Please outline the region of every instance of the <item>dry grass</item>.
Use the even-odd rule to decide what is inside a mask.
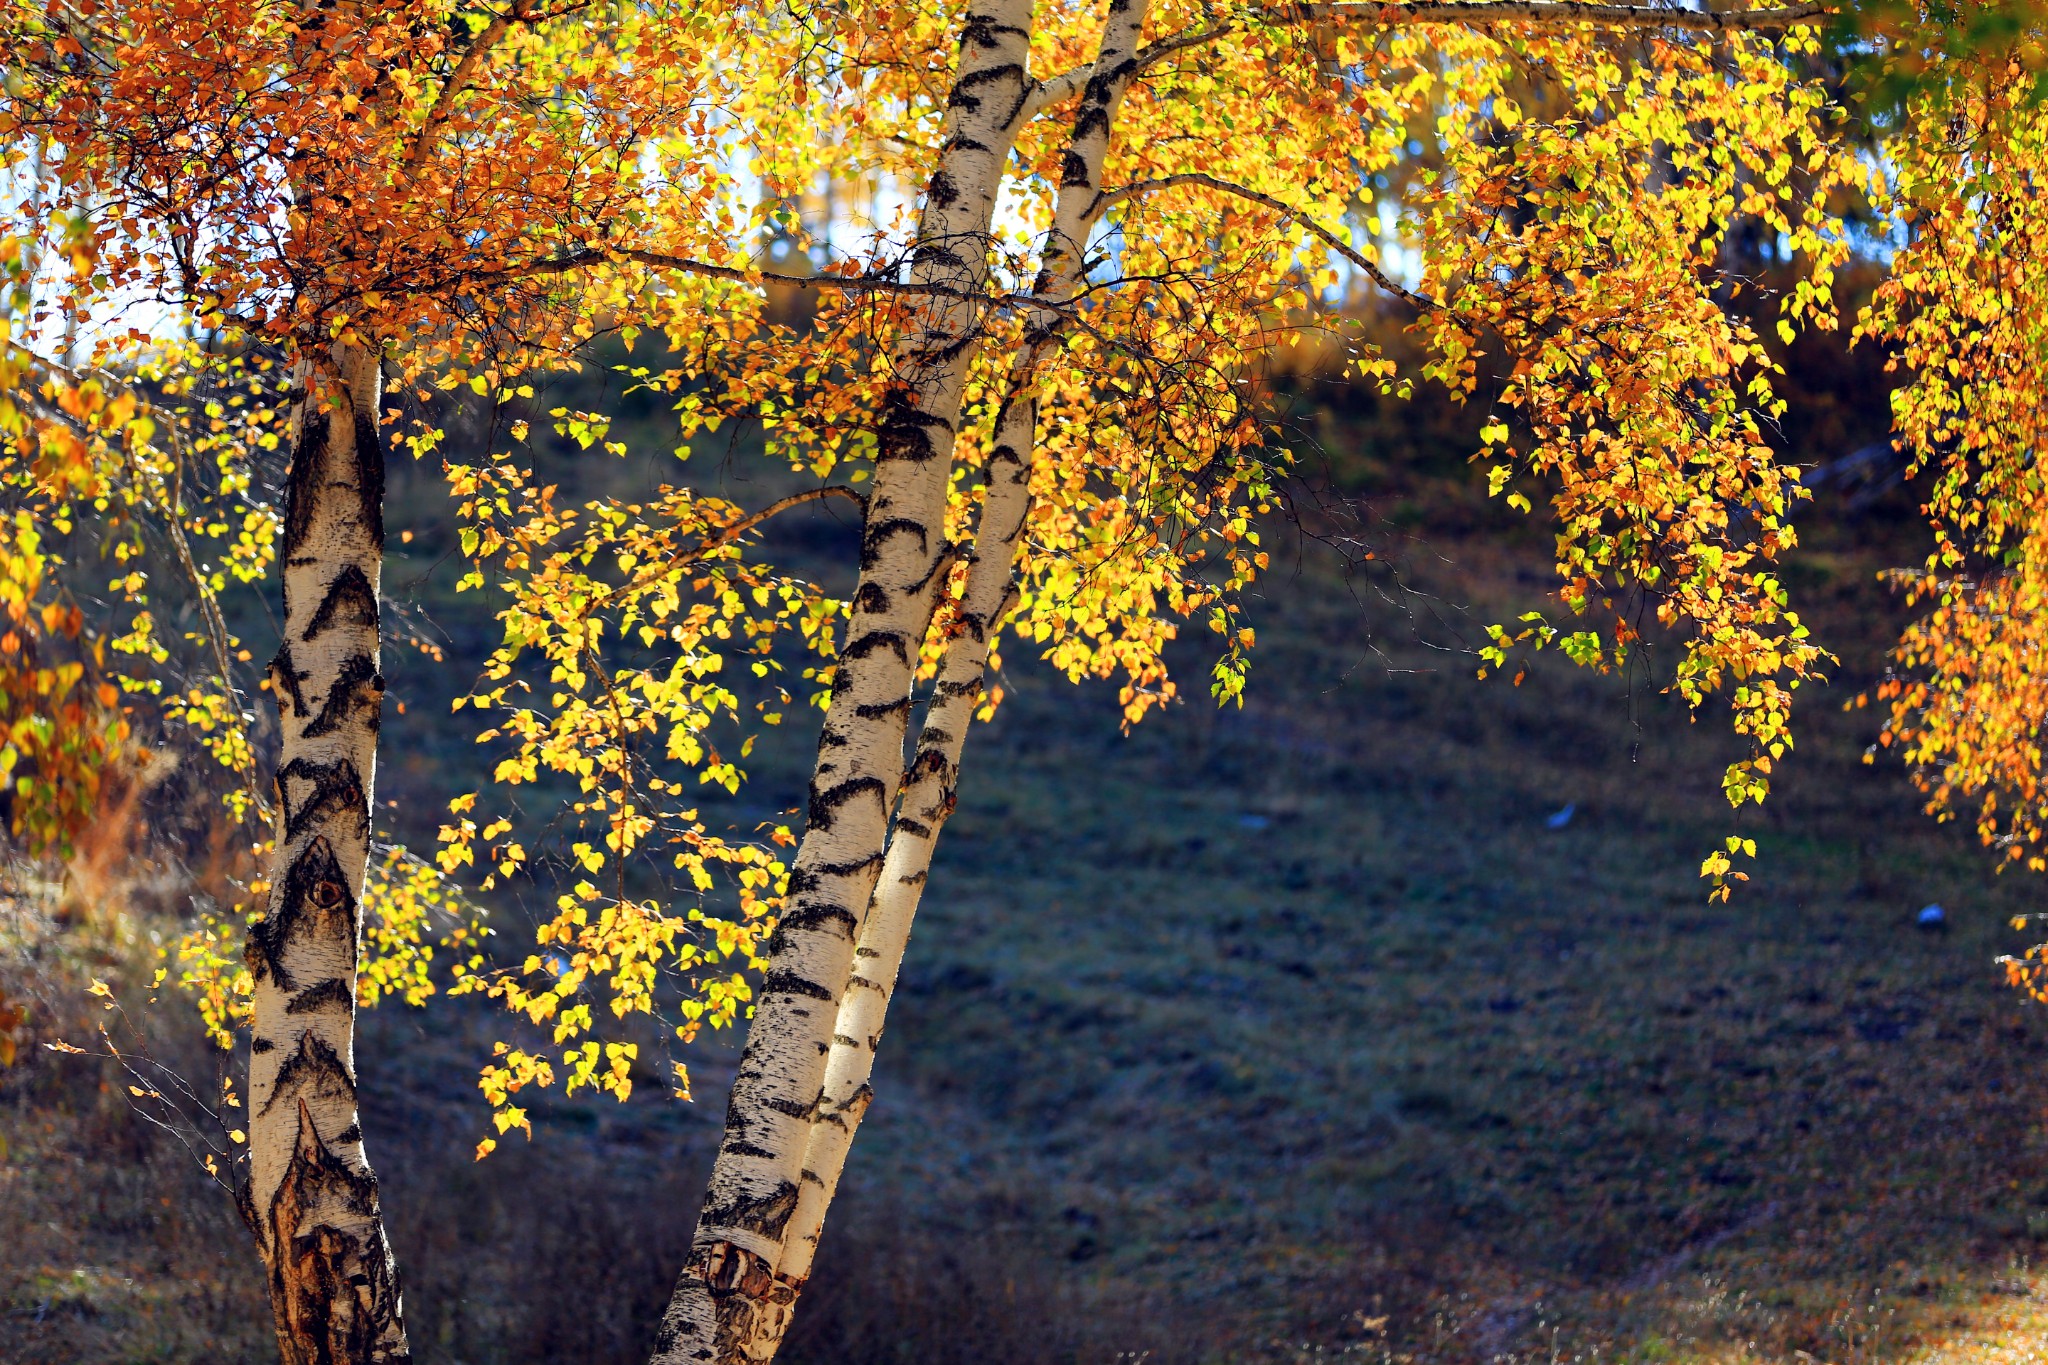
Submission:
[[[1389,616],[1360,611],[1325,568],[1273,581],[1251,701],[1241,714],[1190,704],[1120,739],[1109,700],[1017,666],[1011,708],[974,744],[878,1079],[879,1094],[788,1356],[796,1365],[1297,1362],[1992,1365],[2048,1359],[2048,1082],[2036,1064],[2048,1019],[2002,987],[1991,959],[2019,943],[2004,920],[2039,900],[2039,883],[1993,876],[1963,835],[1925,822],[1896,771],[1859,762],[1871,717],[1831,709],[1875,670],[1888,610],[1869,573],[1891,557],[1886,525],[1817,526],[1794,585],[1845,662],[1836,686],[1810,698],[1799,752],[1766,815],[1742,822],[1762,850],[1760,876],[1728,906],[1707,906],[1691,869],[1730,823],[1713,778],[1729,747],[1711,715],[1696,727],[1655,694],[1546,663],[1520,689],[1472,683],[1466,660],[1408,644]],[[441,1010],[372,1017],[361,1045],[370,1150],[382,1173],[422,1362],[637,1362],[689,1234],[730,1053],[697,1058],[699,1104],[551,1105],[535,1143],[474,1166],[474,1068],[499,1020]],[[0,1077],[0,1362],[259,1360],[267,1352],[255,1266],[224,1199],[131,1117],[110,1077],[43,1054]],[[134,974],[155,909],[87,923],[20,919],[0,972],[10,992],[39,983],[38,1028],[79,1028],[81,975]],[[1423,580],[1481,620],[1541,591],[1540,555],[1451,545]],[[392,670],[415,728],[386,790],[430,813],[437,767],[469,752],[459,732],[430,730],[432,674]],[[164,1053],[197,1073],[214,1064],[169,1012],[152,1022]],[[801,753],[762,753],[757,778],[786,785]],[[1950,908],[1947,934],[1912,927],[1928,901]]]

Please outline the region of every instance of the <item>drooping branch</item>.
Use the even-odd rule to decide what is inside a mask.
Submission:
[[[1374,281],[1382,289],[1423,312],[1441,309],[1441,303],[1408,289],[1391,279],[1374,260],[1362,253],[1328,227],[1274,196],[1203,173],[1189,172],[1134,183],[1099,195],[1092,210],[1096,215],[1119,202],[1182,185],[1198,185],[1232,195],[1270,209],[1319,239]]]
[[[834,484],[802,491],[777,500],[706,537],[689,549],[681,549],[620,587],[593,599],[585,611],[586,616],[621,598],[632,596],[678,566],[698,562],[781,513],[811,502],[838,496],[850,500],[865,514],[868,500],[852,487]]]

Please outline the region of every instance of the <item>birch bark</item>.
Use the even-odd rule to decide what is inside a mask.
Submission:
[[[255,982],[249,1089],[250,1167],[240,1200],[265,1262],[279,1347],[286,1365],[390,1365],[411,1360],[402,1320],[400,1289],[357,1116],[353,1039],[362,898],[384,681],[379,672],[379,608],[384,470],[377,412],[381,389],[378,355],[369,349],[337,343],[325,365],[300,371],[307,392],[296,411],[283,543],[284,642],[268,673],[283,732],[277,784],[279,815],[266,916],[252,926],[245,954]]]
[[[797,1289],[776,1271],[798,1195],[808,1137],[818,1107],[835,1020],[901,788],[914,667],[951,556],[942,529],[962,387],[978,336],[977,302],[987,277],[992,216],[1004,166],[1029,96],[1030,0],[975,0],[967,12],[937,165],[929,180],[911,267],[912,281],[946,290],[922,306],[895,354],[896,387],[881,416],[875,478],[863,531],[860,572],[813,772],[806,832],[791,870],[788,905],[777,928],[692,1248],[656,1338],[655,1365],[770,1360],[786,1327]]]
[[[965,737],[982,697],[991,642],[1012,604],[1014,565],[1029,514],[1037,412],[1034,390],[1038,365],[1056,340],[1061,305],[1073,297],[1085,278],[1087,240],[1100,213],[1102,172],[1117,111],[1137,71],[1137,54],[1150,0],[1125,0],[1111,8],[1062,161],[1061,179],[1033,293],[1048,303],[1034,311],[1012,369],[989,460],[989,476],[961,613],[961,631],[948,643],[917,743],[876,890],[858,942],[853,976],[841,1001],[818,1115],[811,1130],[799,1200],[777,1273],[795,1287],[805,1282],[859,1122],[872,1099],[871,1077],[878,1042],[941,829],[953,810]]]

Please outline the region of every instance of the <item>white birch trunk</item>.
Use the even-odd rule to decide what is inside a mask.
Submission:
[[[255,982],[248,1098],[251,1163],[240,1201],[265,1261],[279,1345],[286,1365],[382,1365],[409,1360],[398,1281],[358,1120],[353,1040],[361,913],[384,682],[379,671],[379,608],[384,470],[377,412],[381,388],[378,356],[365,348],[336,344],[331,376],[301,369],[308,390],[295,415],[283,548],[284,641],[268,675],[283,730],[277,785],[279,815],[266,916],[252,926],[246,955]]]
[[[1013,602],[1011,580],[1030,509],[1030,480],[1036,444],[1036,370],[1060,323],[1057,305],[1074,297],[1085,277],[1087,241],[1097,218],[1103,168],[1115,117],[1131,80],[1150,0],[1113,2],[1062,162],[1061,182],[1034,292],[1053,306],[1036,310],[1015,359],[989,460],[989,475],[962,612],[962,631],[946,646],[874,897],[856,949],[855,973],[840,1006],[819,1114],[813,1126],[800,1198],[778,1273],[797,1287],[805,1282],[855,1134],[873,1095],[871,1080],[877,1046],[941,829],[953,810],[965,736],[984,692],[984,673],[993,640]]]
[[[912,266],[912,279],[959,295],[925,302],[894,357],[897,385],[881,417],[876,471],[863,533],[860,573],[811,784],[807,829],[792,868],[788,904],[769,946],[769,966],[728,1104],[725,1135],[712,1172],[691,1254],[664,1315],[653,1358],[657,1365],[770,1360],[783,1334],[797,1289],[775,1273],[797,1198],[809,1133],[818,1106],[837,1010],[885,850],[891,813],[899,796],[914,667],[950,557],[944,538],[944,512],[961,394],[979,327],[975,301],[985,286],[995,196],[1028,93],[1030,0],[975,0],[968,13],[937,166],[929,180]]]

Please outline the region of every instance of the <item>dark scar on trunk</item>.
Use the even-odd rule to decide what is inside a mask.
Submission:
[[[368,1171],[357,1171],[327,1149],[302,1101],[293,1154],[267,1210],[260,1236],[268,1243],[271,1298],[281,1337],[310,1344],[307,1361],[331,1362],[356,1361],[403,1365],[412,1358],[404,1346],[399,1279],[378,1219],[377,1181]],[[336,1207],[373,1221],[365,1234],[337,1226],[318,1215]]]
[[[378,626],[379,612],[377,597],[363,569],[356,564],[348,564],[337,574],[302,635],[302,640],[309,642],[335,625],[351,625],[373,630]]]
[[[348,832],[357,837],[366,837],[368,830],[367,800],[354,765],[344,758],[320,764],[300,756],[278,772],[277,785],[286,816],[286,840],[294,838],[314,821],[332,814],[354,814],[357,828]],[[314,790],[295,811],[291,805],[289,784],[293,779],[311,783]]]
[[[341,868],[324,836],[314,838],[299,854],[286,871],[277,909],[250,927],[245,959],[258,981],[268,977],[281,991],[295,991],[296,983],[283,964],[283,953],[290,940],[303,929],[345,940],[352,955],[354,951],[356,904]]]
[[[270,663],[269,669],[273,698],[281,712],[303,716],[308,709],[300,684],[311,675],[295,668],[289,643],[285,643]]]
[[[814,829],[829,829],[838,808],[865,794],[872,794],[879,802],[887,799],[886,785],[877,777],[862,777],[850,780],[821,791],[814,789],[809,804],[809,824]]]
[[[354,452],[360,508],[361,524],[371,545],[380,553],[384,544],[383,509],[385,485],[384,455],[376,424],[371,415],[357,411],[354,424]]]
[[[364,723],[373,733],[379,728],[385,683],[370,655],[359,653],[347,658],[330,687],[319,714],[302,732],[303,737],[317,737],[334,732],[360,707],[369,711]]]
[[[282,1099],[303,1104],[308,1096],[341,1100],[353,1105],[356,1097],[356,1084],[336,1051],[329,1045],[310,1032],[301,1035],[299,1046],[281,1064],[270,1095],[265,1101],[258,1115],[267,1115]]]
[[[298,558],[297,552],[311,528],[320,472],[315,466],[323,461],[330,423],[327,413],[307,413],[302,423],[298,439],[293,449],[287,479],[287,501],[283,540],[285,557],[288,563]]]
[[[784,1181],[768,1194],[759,1196],[739,1195],[706,1211],[705,1221],[708,1225],[739,1228],[771,1238],[779,1238],[796,1207],[798,1194],[796,1184]]]
[[[294,996],[286,1005],[287,1014],[311,1013],[333,1006],[347,1007],[353,1003],[353,995],[348,982],[340,978],[330,978]]]

